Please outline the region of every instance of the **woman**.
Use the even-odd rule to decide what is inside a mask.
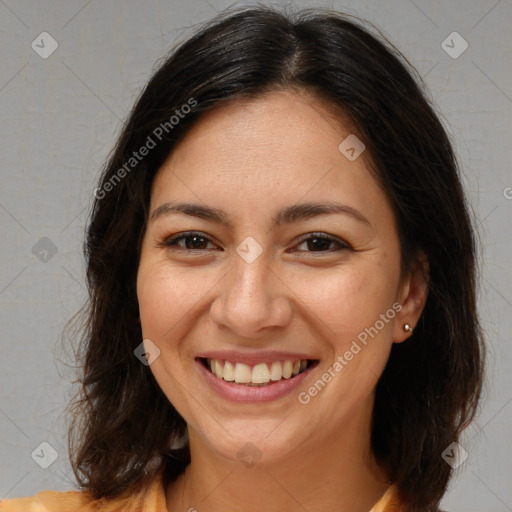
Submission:
[[[0,511],[16,511],[39,505],[44,510],[243,511],[437,511],[453,470],[441,454],[455,443],[476,412],[481,390],[483,363],[482,337],[476,310],[476,263],[474,233],[452,148],[445,131],[418,84],[420,79],[397,50],[351,17],[317,9],[288,16],[264,7],[221,15],[176,49],[154,74],[136,104],[97,187],[85,247],[90,298],[82,326],[83,374],[81,391],[71,407],[70,455],[81,492],[47,492],[2,502]]]

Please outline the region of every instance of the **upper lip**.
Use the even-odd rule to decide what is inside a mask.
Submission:
[[[226,351],[216,350],[218,351],[212,351],[202,352],[196,355],[196,358],[214,359],[221,360],[226,360],[232,362],[238,362],[253,365],[264,362],[282,361],[289,360],[317,360],[317,357],[313,357],[309,354],[295,352],[275,351],[242,352],[230,350]]]

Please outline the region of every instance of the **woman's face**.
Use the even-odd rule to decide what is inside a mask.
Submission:
[[[154,180],[150,202],[150,219],[144,237],[137,284],[142,332],[149,353],[156,344],[160,353],[149,366],[164,393],[188,423],[189,435],[219,455],[235,460],[252,450],[263,460],[276,460],[302,447],[314,447],[344,433],[369,432],[374,388],[388,358],[391,345],[409,337],[401,328],[406,321],[414,326],[417,316],[406,303],[411,281],[399,284],[400,248],[394,217],[389,201],[367,169],[361,148],[353,138],[340,145],[351,133],[350,127],[334,120],[320,103],[294,92],[275,92],[261,99],[235,103],[205,114],[167,159]],[[324,204],[339,205],[329,211]]]

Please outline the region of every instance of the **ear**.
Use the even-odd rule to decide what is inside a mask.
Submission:
[[[393,340],[396,343],[400,343],[409,338],[412,334],[411,330],[407,331],[403,328],[407,324],[414,330],[418,322],[421,315],[427,299],[428,291],[429,267],[428,260],[424,252],[420,251],[414,264],[413,267],[401,284],[399,291],[398,301],[402,306],[401,310],[397,313],[394,327]]]

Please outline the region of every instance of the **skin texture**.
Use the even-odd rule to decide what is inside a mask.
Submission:
[[[224,210],[232,222],[231,228],[184,214],[166,214],[149,221],[144,237],[137,283],[143,337],[157,345],[162,353],[149,367],[163,391],[187,422],[192,460],[185,473],[167,487],[168,510],[250,510],[282,511],[304,508],[309,511],[368,511],[388,487],[386,471],[375,462],[370,449],[370,427],[375,385],[385,366],[393,342],[400,343],[411,335],[402,329],[405,322],[415,327],[426,299],[427,286],[417,273],[411,273],[400,283],[400,248],[393,211],[386,195],[369,172],[365,153],[351,162],[337,148],[351,132],[349,124],[334,118],[320,101],[298,91],[278,91],[255,100],[236,102],[205,114],[170,155],[155,177],[150,200],[150,212],[169,201],[188,201]],[[305,353],[320,361],[297,391],[269,403],[234,403],[216,395],[201,376],[194,356],[205,350],[277,350]],[[297,393],[308,389],[351,345],[365,328],[369,328],[397,302],[403,307],[306,406],[298,402]],[[345,214],[326,214],[280,226],[272,225],[272,217],[285,206],[312,201],[336,201],[357,209],[369,220],[371,227]],[[241,258],[235,250],[250,235],[264,250],[252,264]],[[236,454],[248,441],[254,445],[262,457],[254,467],[245,467]],[[201,232],[201,251],[183,239],[173,246],[162,245],[170,236],[192,230]],[[327,242],[320,248],[298,238],[309,233],[324,233],[338,238],[352,248]]]

